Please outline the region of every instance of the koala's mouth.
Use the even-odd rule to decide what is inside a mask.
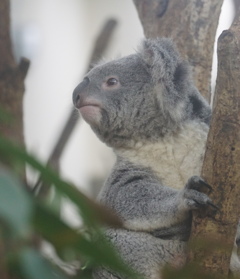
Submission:
[[[94,110],[99,111],[101,109],[99,104],[91,103],[85,103],[87,104],[83,104],[78,107],[79,110],[81,114],[87,113],[91,111],[96,111]]]
[[[86,122],[87,122],[91,125],[92,124],[98,124],[101,119],[101,105],[96,102],[91,102],[90,101],[86,102],[80,103],[78,107],[77,108],[79,109],[80,113]]]
[[[86,107],[93,107],[100,108],[100,106],[96,104],[83,104],[85,105],[81,105],[77,108],[80,110]]]
[[[77,109],[80,109],[84,107],[99,107],[100,109],[100,105],[96,100],[86,99],[81,100],[81,98],[79,98],[75,101],[77,102],[74,104]]]

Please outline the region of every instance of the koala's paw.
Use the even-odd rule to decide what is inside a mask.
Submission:
[[[197,176],[192,176],[188,181],[183,190],[183,194],[182,196],[183,200],[183,204],[186,209],[194,210],[208,207],[209,206],[213,208],[214,210],[218,210],[217,206],[213,204],[212,200],[209,198],[207,194],[201,192],[207,190],[208,192],[212,192],[212,187],[205,182],[201,177]]]

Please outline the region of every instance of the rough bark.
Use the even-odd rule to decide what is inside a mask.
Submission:
[[[22,59],[18,66],[14,60],[11,48],[10,31],[10,20],[9,15],[10,5],[8,0],[0,0],[0,53],[1,57],[0,62],[0,115],[3,115],[3,113],[10,115],[9,119],[0,122],[0,134],[23,145],[24,141],[23,132],[23,112],[22,108],[24,88],[24,79],[27,73],[29,62],[27,59]]]
[[[151,38],[159,36],[170,37],[176,42],[180,51],[187,59],[193,68],[193,74],[197,88],[206,99],[210,100],[210,83],[212,64],[213,49],[216,31],[217,26],[223,0],[170,0],[133,0],[138,11],[139,16],[143,26],[145,36]]]
[[[24,145],[23,128],[23,108],[24,79],[26,75],[29,65],[29,61],[23,58],[18,66],[14,59],[11,48],[10,29],[10,5],[9,0],[0,0],[0,135]],[[6,244],[0,235],[0,278],[7,279],[14,279],[13,275],[10,275],[5,263],[6,257]],[[25,177],[24,173],[22,177]]]
[[[236,232],[237,225],[240,215],[240,207],[239,205],[240,195],[240,95],[240,15],[239,12],[231,28],[220,35],[218,42],[218,72],[217,83],[214,102],[214,108],[212,121],[207,143],[207,147],[202,172],[202,176],[209,184],[213,186],[213,191],[210,196],[220,210],[215,214],[208,213],[203,219],[201,214],[196,212],[193,217],[193,224],[191,238],[192,243],[198,243],[197,250],[190,251],[189,257],[192,261],[199,262],[205,271],[217,274],[217,278],[223,278],[220,276],[227,276],[229,268],[229,262]],[[213,239],[218,246],[215,245],[206,247],[206,243],[211,243]],[[205,240],[205,245],[201,245],[201,240]]]

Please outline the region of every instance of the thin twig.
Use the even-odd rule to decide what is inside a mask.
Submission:
[[[80,117],[76,110],[71,107],[71,112],[56,143],[47,162],[47,165],[51,166],[54,170],[59,171],[59,161],[67,142],[75,127]],[[115,19],[109,19],[104,25],[97,38],[95,44],[90,60],[88,64],[87,71],[90,69],[92,64],[97,62],[98,59],[100,59],[106,50],[110,42],[111,37],[116,26],[117,22]],[[33,189],[34,192],[38,192],[41,191],[41,195],[48,189],[42,189],[44,188],[41,182],[42,180],[41,176],[40,176]]]

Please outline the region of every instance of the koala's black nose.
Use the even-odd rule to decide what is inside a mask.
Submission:
[[[72,97],[73,103],[75,107],[77,107],[80,100],[80,95],[88,85],[90,81],[88,77],[85,77],[81,83],[74,89]]]

